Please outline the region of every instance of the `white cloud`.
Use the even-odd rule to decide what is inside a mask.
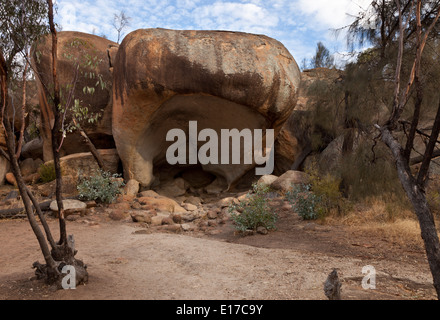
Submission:
[[[325,27],[330,28],[341,28],[351,23],[353,19],[352,15],[358,15],[358,13],[368,8],[372,1],[370,0],[335,0],[331,1],[325,0],[298,0],[298,8],[306,15],[313,19],[313,23],[311,27],[315,26],[317,28]]]
[[[155,28],[221,30],[240,31],[267,35],[281,41],[299,62],[305,57],[309,58],[314,54],[317,41],[323,41],[330,51],[341,52],[346,50],[343,33],[337,40],[330,30],[348,25],[353,20],[348,14],[356,14],[363,9],[367,8],[371,0],[273,0],[269,1],[261,0],[104,0],[88,0],[84,1],[68,0],[58,0],[58,13],[57,20],[64,30],[74,30],[90,33],[94,31],[97,35],[105,34],[110,40],[116,40],[117,36],[116,32],[111,24],[114,14],[122,10],[132,18],[130,25],[125,31],[125,35],[134,30],[142,28]]]
[[[194,10],[193,15],[195,21],[199,28],[215,29],[239,31],[259,33],[263,33],[277,26],[279,20],[277,16],[270,13],[268,10],[253,3],[216,2],[214,4],[202,6]]]

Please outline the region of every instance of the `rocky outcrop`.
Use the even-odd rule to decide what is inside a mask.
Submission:
[[[300,78],[300,72],[294,59],[281,43],[269,37],[242,33],[213,31],[179,31],[160,29],[146,29],[135,31],[126,36],[119,49],[114,66],[113,103],[113,133],[116,145],[124,167],[125,178],[138,180],[143,187],[149,187],[154,182],[154,174],[160,167],[161,175],[168,170],[171,177],[177,176],[189,167],[181,166],[169,167],[166,160],[166,151],[172,143],[166,141],[167,132],[172,129],[181,129],[188,133],[188,121],[197,121],[199,131],[206,128],[214,129],[220,137],[220,129],[275,129],[275,137],[291,113],[295,106]],[[229,186],[235,182],[256,165],[220,165],[210,164],[201,168],[225,180]]]
[[[309,88],[318,81],[322,81],[326,83],[337,81],[341,76],[342,71],[334,69],[320,68],[307,70],[301,73],[301,81],[298,93],[298,100],[295,109],[283,126],[275,144],[275,174],[282,174],[288,170],[296,170],[300,169],[302,164],[306,158],[312,151],[311,135],[312,135],[310,124],[308,120],[312,111],[310,103],[310,95]]]
[[[75,86],[74,99],[80,99],[82,107],[87,107],[90,114],[102,114],[97,123],[91,124],[86,122],[82,123],[83,128],[97,148],[107,149],[115,147],[112,137],[111,121],[112,111],[112,88],[111,59],[115,53],[116,43],[94,35],[68,31],[58,33],[58,65],[57,74],[59,79],[60,87],[64,94],[66,100],[68,86],[72,83],[76,73],[76,67],[79,62],[78,80]],[[52,80],[51,38],[49,34],[33,46],[32,55],[32,61],[34,68],[40,75],[42,81],[37,81],[39,100],[41,111],[41,126],[40,130],[43,140],[43,152],[45,161],[52,159],[51,142],[51,136],[50,131],[53,124],[53,115],[52,108],[48,102],[49,95],[46,89],[50,87]],[[89,151],[83,142],[78,133],[68,134],[63,144],[61,153],[65,155]],[[84,91],[86,87],[95,87],[95,92],[91,94]],[[100,74],[105,87],[101,87],[98,81]],[[91,68],[83,65],[91,60]],[[70,121],[68,116],[66,122]]]
[[[66,156],[60,158],[60,164],[63,177],[64,176],[71,176],[75,178],[92,176],[95,172],[99,170],[99,167],[91,152],[86,152],[84,153],[79,153],[73,154]],[[109,172],[114,173],[118,173],[118,168],[119,158],[116,149],[99,149],[98,151],[103,159],[105,167]],[[44,163],[47,165],[53,165],[53,160]]]

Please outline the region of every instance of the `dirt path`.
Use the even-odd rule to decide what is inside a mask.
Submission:
[[[435,299],[435,294],[431,277],[423,251],[400,247],[376,237],[357,236],[344,227],[313,225],[299,220],[293,215],[280,216],[279,230],[263,236],[238,237],[230,224],[219,227],[215,235],[163,233],[141,228],[134,223],[103,220],[93,223],[85,219],[68,223],[68,232],[74,234],[79,252],[78,257],[87,263],[90,275],[89,283],[74,290],[54,291],[33,279],[31,263],[42,258],[37,243],[27,221],[0,221],[0,299],[195,299],[326,299],[323,292],[323,284],[329,272],[334,268],[338,269],[343,282],[343,299]],[[361,283],[363,276],[362,267],[366,265],[373,265],[377,270],[376,290],[362,290]],[[53,229],[56,230],[56,221],[52,220]]]

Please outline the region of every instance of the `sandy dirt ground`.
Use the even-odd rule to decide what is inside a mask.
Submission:
[[[43,259],[36,240],[26,220],[0,220],[0,299],[89,300],[96,299],[159,300],[238,300],[247,299],[270,300],[325,299],[323,285],[329,273],[336,267],[342,280],[342,299],[436,299],[435,292],[423,247],[404,246],[391,242],[384,237],[357,232],[345,226],[323,225],[303,221],[291,212],[280,213],[277,230],[265,235],[242,236],[235,233],[232,223],[226,223],[209,232],[185,232],[173,233],[143,227],[130,221],[110,221],[104,213],[82,218],[68,223],[68,232],[75,235],[78,257],[88,265],[89,282],[73,290],[56,291],[35,279],[31,266],[34,261]],[[362,268],[367,265],[374,266],[376,273],[376,290],[364,290],[361,285],[363,277]],[[50,219],[51,229],[56,230],[57,220]]]

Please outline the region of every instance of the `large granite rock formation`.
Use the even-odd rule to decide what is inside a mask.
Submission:
[[[294,59],[280,42],[265,36],[233,32],[207,31],[179,31],[160,29],[143,29],[129,33],[121,44],[114,64],[113,103],[113,136],[124,167],[125,179],[137,179],[144,187],[150,186],[160,170],[160,180],[164,180],[164,175],[173,178],[189,168],[182,166],[168,166],[165,152],[172,143],[166,141],[167,132],[171,129],[180,128],[188,134],[188,121],[197,121],[199,131],[206,128],[214,129],[220,135],[220,129],[275,129],[275,137],[295,107],[300,79],[300,71]],[[256,165],[210,165],[202,167],[222,179],[230,186]]]
[[[57,72],[59,79],[60,87],[64,94],[64,101],[68,100],[68,86],[72,84],[76,73],[76,67],[79,63],[78,80],[75,86],[74,98],[80,100],[82,106],[89,108],[89,114],[101,113],[102,115],[97,123],[90,124],[85,121],[81,124],[97,148],[105,149],[114,148],[111,126],[112,106],[112,85],[111,62],[117,51],[117,44],[104,38],[89,34],[68,31],[58,33],[58,68]],[[52,46],[50,34],[33,46],[32,55],[32,62],[35,69],[39,72],[43,85],[39,77],[37,82],[41,112],[41,125],[40,132],[44,140],[43,147],[44,161],[52,160],[51,141],[50,129],[53,124],[53,113],[48,100],[49,95],[47,90],[52,82],[52,61],[51,50]],[[89,151],[78,134],[68,134],[63,144],[62,155]],[[83,91],[85,87],[94,87],[96,91],[92,94]],[[97,85],[98,75],[101,75],[105,88]],[[84,66],[88,61],[92,61],[91,66]],[[67,117],[66,124],[71,120]],[[95,76],[89,76],[92,72]]]

